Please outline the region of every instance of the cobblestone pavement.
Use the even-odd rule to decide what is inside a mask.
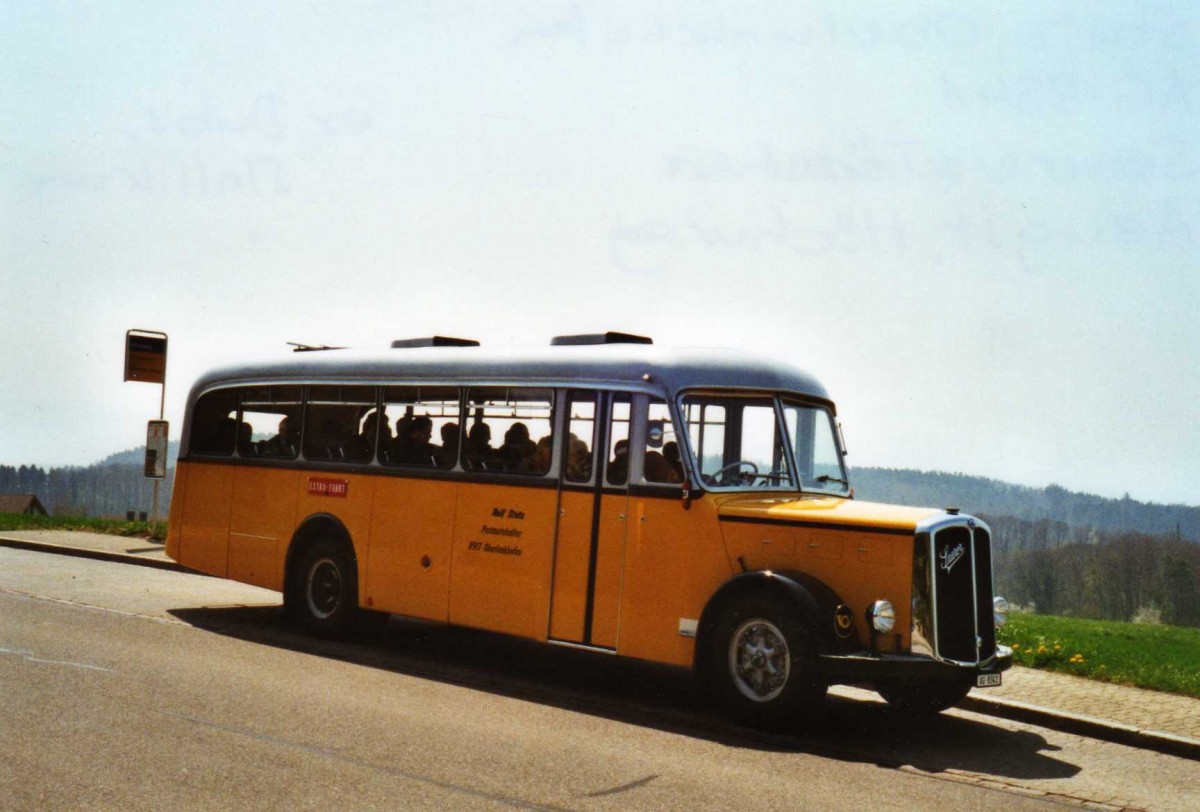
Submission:
[[[1015,666],[1004,674],[1003,686],[973,691],[972,696],[984,699],[992,698],[1107,720],[1141,729],[1200,740],[1200,700],[1188,697],[1101,682],[1063,674]]]

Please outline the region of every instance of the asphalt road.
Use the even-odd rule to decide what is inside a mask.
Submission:
[[[1112,807],[1191,809],[1200,769],[1196,762],[962,712],[918,723],[855,691],[833,700],[812,728],[782,737],[731,726],[694,705],[682,672],[462,630],[394,621],[376,645],[314,642],[281,622],[277,594],[213,579],[42,553],[0,549],[0,806],[6,809],[345,808],[416,809],[874,809]]]

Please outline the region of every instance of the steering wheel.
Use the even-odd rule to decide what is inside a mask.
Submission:
[[[732,484],[733,480],[728,475],[739,471],[743,467],[749,467],[750,471],[742,473],[737,478],[744,484],[751,482],[760,475],[757,465],[753,462],[748,460],[739,460],[724,466],[711,475],[713,480],[717,483],[723,485]]]

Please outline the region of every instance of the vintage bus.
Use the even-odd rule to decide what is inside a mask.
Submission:
[[[830,683],[870,684],[890,703],[914,710],[938,711],[959,702],[972,687],[997,685],[1013,654],[995,640],[1008,606],[993,596],[989,529],[982,521],[956,511],[871,504],[853,500],[833,401],[816,378],[797,369],[731,351],[666,349],[636,335],[609,334],[557,337],[548,347],[498,350],[443,337],[397,341],[390,350],[299,352],[275,361],[226,367],[201,377],[188,398],[169,524],[167,554],[188,568],[282,592],[285,612],[317,635],[347,635],[377,626],[391,614],[499,632],[556,644],[688,667],[719,705],[749,721],[790,719],[816,705]]]

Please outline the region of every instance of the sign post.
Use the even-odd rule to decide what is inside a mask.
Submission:
[[[126,332],[124,381],[135,381],[155,383],[161,385],[159,419],[148,421],[144,477],[154,479],[152,523],[157,523],[160,483],[166,474],[168,434],[168,422],[164,420],[165,404],[165,383],[168,337],[166,333],[132,328]]]

